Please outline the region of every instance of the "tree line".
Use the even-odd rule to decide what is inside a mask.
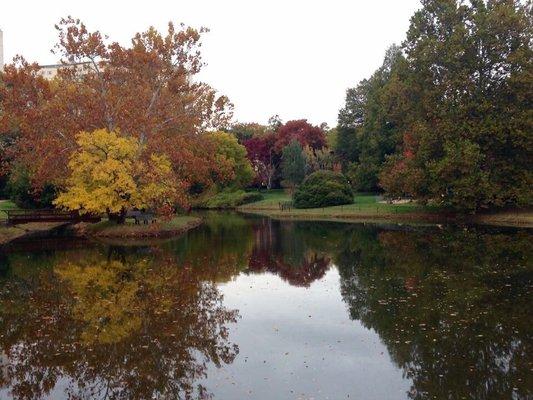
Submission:
[[[265,124],[231,122],[233,106],[228,98],[195,78],[203,65],[200,48],[204,30],[170,24],[164,34],[152,28],[133,37],[129,48],[112,42],[98,31],[90,32],[81,21],[68,17],[57,24],[58,42],[54,50],[65,64],[52,81],[39,75],[39,66],[18,57],[0,75],[0,190],[6,191],[22,206],[56,205],[88,212],[105,212],[120,221],[128,208],[154,208],[166,214],[195,205],[195,199],[250,188],[287,188],[294,194],[309,175],[324,170],[334,171],[311,179],[305,197],[324,204],[325,187],[337,190],[334,203],[349,201],[351,190],[381,192],[389,199],[406,198],[463,211],[531,205],[532,93],[532,3],[515,0],[423,0],[421,9],[413,15],[404,43],[388,48],[382,65],[368,78],[349,88],[335,128],[314,125],[303,119],[284,122],[276,115]]]
[[[421,9],[414,14],[404,42],[388,48],[382,64],[371,76],[346,91],[345,103],[338,115],[338,125],[333,129],[307,126],[305,121],[291,121],[283,125],[275,117],[267,127],[256,124],[239,124],[231,129],[246,147],[260,183],[268,187],[284,185],[291,187],[298,186],[309,173],[319,169],[331,169],[344,172],[355,191],[382,192],[390,199],[408,198],[456,210],[469,212],[490,209],[531,205],[532,169],[532,108],[533,100],[532,3],[513,0],[469,1],[445,0],[423,0]]]
[[[339,112],[337,151],[346,172],[359,190],[384,190],[389,197],[408,197],[458,209],[469,210],[531,204],[532,96],[533,92],[532,13],[531,3],[514,0],[465,1],[449,0],[423,0],[421,9],[414,14],[405,40],[401,46],[393,46],[387,51],[383,64],[370,78],[347,90],[345,106]]]

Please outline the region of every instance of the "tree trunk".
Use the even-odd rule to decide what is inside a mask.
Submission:
[[[124,224],[126,219],[126,211],[123,207],[119,213],[115,213],[107,212],[109,220],[114,222],[117,224]]]

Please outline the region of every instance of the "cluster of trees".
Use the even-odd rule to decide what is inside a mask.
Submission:
[[[284,187],[294,194],[295,206],[299,208],[311,208],[352,203],[353,199],[352,191],[349,183],[345,176],[340,172],[341,166],[330,145],[332,141],[331,137],[335,135],[335,130],[328,130],[326,124],[319,126],[314,126],[305,120],[293,120],[283,124],[277,115],[269,120],[269,125],[265,126],[255,123],[233,125],[230,130],[242,143],[246,147],[248,157],[256,174],[254,185],[260,188]]]
[[[44,194],[52,192],[51,199],[61,192],[56,204],[69,208],[102,212],[119,217],[127,207],[147,206],[157,208],[188,207],[191,195],[196,187],[208,187],[216,182],[228,182],[250,179],[235,174],[242,169],[225,155],[233,151],[226,146],[222,146],[218,136],[204,133],[227,127],[232,115],[232,106],[228,99],[206,84],[194,79],[203,64],[199,50],[202,34],[207,30],[169,24],[167,32],[163,34],[151,28],[134,36],[129,48],[108,40],[97,31],[91,33],[81,21],[68,17],[56,25],[60,39],[54,50],[64,64],[53,80],[44,79],[39,73],[39,66],[18,57],[0,75],[0,160],[8,189],[40,206]],[[171,188],[163,194],[157,184],[162,175]],[[91,198],[101,193],[98,204]]]
[[[327,168],[333,168],[335,161],[327,145],[326,125],[314,126],[306,120],[294,120],[283,123],[277,115],[269,119],[268,127],[255,123],[238,123],[232,126],[229,131],[235,135],[246,148],[249,159],[256,174],[254,184],[255,186],[269,189],[275,187],[285,187],[293,189],[302,182],[305,176],[317,170]]]
[[[423,0],[421,9],[412,17],[406,40],[401,47],[393,46],[387,51],[383,65],[370,77],[347,91],[345,106],[339,111],[336,154],[356,189],[368,191],[383,190],[390,198],[406,196],[462,210],[476,210],[484,208],[531,204],[532,117],[531,113],[533,86],[533,51],[531,45],[533,26],[531,3],[514,0],[466,1],[450,0]]]
[[[151,208],[168,214],[179,208],[188,208],[195,197],[240,192],[251,185],[270,188],[284,186],[294,188],[311,172],[333,165],[333,158],[327,149],[324,127],[313,126],[305,120],[282,122],[277,116],[270,119],[268,127],[254,123],[230,125],[232,105],[226,97],[218,95],[213,88],[194,79],[203,64],[199,50],[201,37],[205,31],[169,24],[167,33],[162,34],[152,28],[135,35],[129,48],[108,40],[99,32],[90,32],[81,21],[68,17],[57,25],[59,40],[55,50],[64,65],[53,80],[45,79],[39,72],[39,66],[18,57],[0,75],[0,136],[2,175],[1,189],[9,194],[22,207],[56,206],[93,213],[107,213],[111,219],[123,222],[126,210],[133,208]]]

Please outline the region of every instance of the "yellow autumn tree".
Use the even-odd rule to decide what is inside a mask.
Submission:
[[[143,149],[138,140],[132,137],[122,137],[115,132],[100,129],[92,132],[82,132],[77,135],[78,149],[72,155],[68,164],[70,173],[64,189],[55,201],[56,205],[65,209],[76,210],[82,213],[107,213],[110,219],[120,223],[124,222],[126,211],[133,208],[171,208],[178,193],[170,160],[165,155],[151,154],[144,154]]]

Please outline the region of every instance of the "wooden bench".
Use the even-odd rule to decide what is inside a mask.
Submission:
[[[127,212],[126,217],[127,218],[133,218],[134,220],[135,225],[140,225],[141,223],[146,224],[153,223],[157,222],[156,216],[154,214],[140,211],[136,210],[134,210]]]
[[[287,201],[285,202],[279,202],[279,209],[282,211],[288,210],[290,211],[293,207],[293,202],[291,201]]]

